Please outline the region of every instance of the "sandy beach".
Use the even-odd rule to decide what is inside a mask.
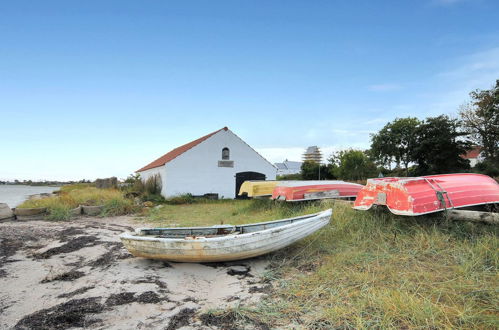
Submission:
[[[39,221],[20,222],[14,221],[0,223],[0,328],[36,329],[63,329],[75,327],[117,329],[132,328],[192,329],[197,328],[218,328],[204,321],[202,314],[211,309],[258,302],[267,286],[260,280],[267,264],[265,257],[238,262],[215,264],[194,264],[171,263],[135,258],[124,249],[119,239],[119,234],[147,224],[139,222],[128,216],[103,218],[83,218],[63,223]]]

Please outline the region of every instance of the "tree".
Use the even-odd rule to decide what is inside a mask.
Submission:
[[[470,146],[468,142],[463,140],[462,136],[467,134],[459,131],[460,123],[457,119],[452,119],[445,115],[435,117],[428,117],[418,128],[416,133],[417,140],[411,157],[417,162],[416,174],[421,175],[460,172],[470,169],[469,161],[461,157]]]
[[[301,170],[301,178],[304,180],[319,180],[332,179],[331,174],[328,165],[320,164],[314,161],[307,160],[302,163]]]
[[[408,174],[409,163],[414,162],[412,151],[416,144],[417,138],[416,133],[418,128],[421,123],[417,118],[411,117],[405,118],[396,118],[394,121],[387,124],[376,134],[371,135],[371,148],[370,153],[375,160],[377,160],[380,165],[386,166],[390,169],[393,161],[395,161],[398,167],[403,164],[407,176]]]
[[[476,90],[470,93],[472,101],[462,106],[460,111],[460,115],[465,129],[473,143],[481,146],[486,159],[494,163],[499,162],[499,80],[496,80],[495,86],[489,90]]]
[[[361,180],[376,176],[377,172],[377,168],[373,161],[369,158],[366,152],[360,150],[350,149],[348,150],[340,151],[334,154],[330,159],[330,169],[332,173],[332,176],[342,179],[349,180]]]

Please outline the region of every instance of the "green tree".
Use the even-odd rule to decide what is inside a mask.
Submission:
[[[495,86],[489,90],[476,90],[470,93],[471,102],[462,106],[460,110],[460,115],[465,129],[473,143],[482,147],[486,160],[496,163],[499,162],[499,80],[496,80]]]
[[[301,168],[301,178],[304,180],[321,180],[332,179],[331,172],[329,169],[328,165],[318,163],[314,161],[303,161]]]
[[[367,153],[361,150],[350,149],[337,152],[330,159],[330,170],[333,177],[348,180],[363,180],[377,175],[377,168],[373,161],[368,157]]]
[[[469,147],[469,143],[461,137],[467,134],[459,131],[460,123],[457,119],[452,119],[445,115],[435,117],[428,117],[418,128],[417,133],[417,142],[414,148],[412,157],[417,163],[416,174],[420,175],[435,174],[458,172],[469,170],[469,161],[461,157]]]
[[[403,163],[403,165],[407,176],[408,174],[409,163],[414,161],[412,151],[416,144],[417,138],[416,134],[418,128],[421,123],[417,118],[411,117],[405,118],[397,118],[393,121],[385,125],[378,133],[371,135],[371,146],[370,155],[381,165],[386,166],[391,170],[391,163],[395,161],[399,169]]]

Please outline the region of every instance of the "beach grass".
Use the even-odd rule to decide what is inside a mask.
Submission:
[[[47,220],[68,220],[71,216],[71,210],[81,205],[97,206],[104,205],[102,216],[111,216],[131,213],[137,210],[132,200],[125,198],[122,191],[115,189],[101,189],[85,184],[76,184],[61,187],[59,193],[50,197],[40,199],[28,200],[17,207],[20,208],[47,208],[48,212]]]
[[[499,243],[497,226],[473,223],[447,221],[443,215],[412,217],[395,216],[385,210],[355,211],[347,204],[330,201],[302,204],[278,203],[270,201],[244,200],[240,201],[216,201],[182,205],[166,205],[150,212],[148,219],[162,226],[180,226],[246,223],[279,219],[333,208],[333,217],[329,225],[310,237],[266,257],[272,264],[263,278],[273,284],[273,290],[257,306],[209,312],[215,315],[241,315],[240,319],[257,320],[272,327],[286,327],[324,329],[339,328],[473,328],[491,329],[499,327]]]

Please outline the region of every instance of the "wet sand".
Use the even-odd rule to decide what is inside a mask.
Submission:
[[[148,225],[137,221],[130,217],[110,217],[106,218],[83,218],[69,222],[13,221],[0,223],[0,328],[39,329],[63,329],[75,327],[117,329],[132,328],[165,328],[172,329],[207,328],[202,316],[207,310],[256,303],[262,296],[266,286],[260,281],[268,262],[264,257],[236,262],[215,264],[181,263],[170,263],[132,257],[123,246],[118,237],[121,232]],[[208,328],[215,329],[218,327],[210,324]]]

